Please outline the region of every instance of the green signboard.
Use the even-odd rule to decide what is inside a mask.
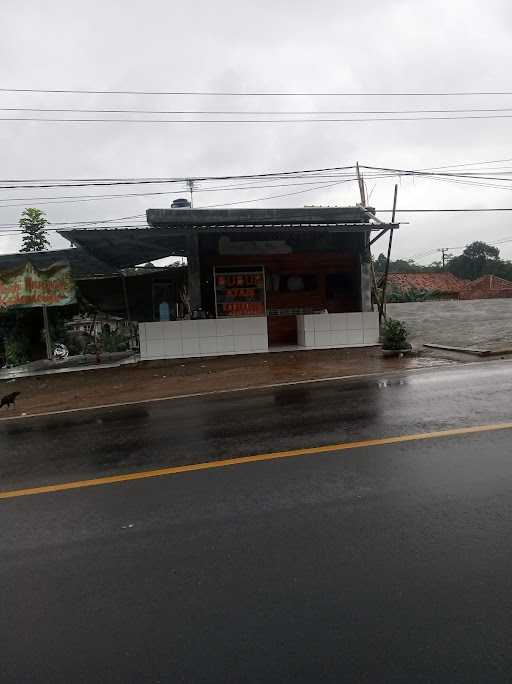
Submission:
[[[22,266],[8,272],[0,273],[0,309],[62,306],[75,303],[76,299],[75,285],[71,273],[70,265],[65,262],[58,262],[45,269],[38,269],[29,261]]]

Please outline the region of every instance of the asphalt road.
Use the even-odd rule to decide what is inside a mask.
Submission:
[[[512,680],[512,549],[512,429],[303,456],[0,501],[0,683],[39,682],[504,682]],[[387,380],[303,385],[280,389],[0,423],[0,490],[4,490],[149,468],[285,449],[509,421],[512,364],[492,364],[445,371],[415,373]]]

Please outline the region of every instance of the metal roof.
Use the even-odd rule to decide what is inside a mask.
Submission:
[[[312,225],[350,225],[354,226],[362,224],[370,225],[370,212],[359,206],[351,207],[321,207],[275,208],[228,209],[147,209],[147,220],[149,225],[156,228],[190,228],[235,227],[264,226],[297,228]]]
[[[148,209],[147,215],[149,226],[145,228],[118,228],[70,229],[61,232],[64,236],[101,260],[120,269],[170,256],[187,256],[189,249],[189,236],[196,234],[231,234],[235,233],[256,234],[282,234],[329,233],[382,231],[387,228],[397,228],[398,224],[384,224],[376,219],[370,211],[357,206],[341,208],[310,207],[286,209]]]
[[[111,275],[117,272],[114,267],[103,262],[90,254],[81,248],[68,248],[68,249],[0,255],[0,272],[13,270],[21,266],[30,261],[35,266],[39,269],[47,268],[57,262],[67,261],[70,265],[74,279],[83,279],[89,277]]]

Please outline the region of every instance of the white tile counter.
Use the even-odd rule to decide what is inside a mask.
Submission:
[[[182,358],[268,352],[267,321],[266,317],[234,318],[139,323],[140,353],[141,360]]]
[[[348,313],[318,314],[297,316],[298,345],[309,348],[330,348],[375,345],[379,343],[379,319],[378,312],[352,312]]]

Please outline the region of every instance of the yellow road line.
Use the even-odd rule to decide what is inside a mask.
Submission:
[[[207,470],[237,465],[295,457],[379,446],[434,439],[446,437],[459,436],[512,429],[512,422],[449,429],[440,431],[413,434],[326,445],[322,446],[259,454],[188,465],[163,468],[77,481],[0,492],[0,499],[8,499],[47,493],[51,493],[145,479],[196,471]]]

